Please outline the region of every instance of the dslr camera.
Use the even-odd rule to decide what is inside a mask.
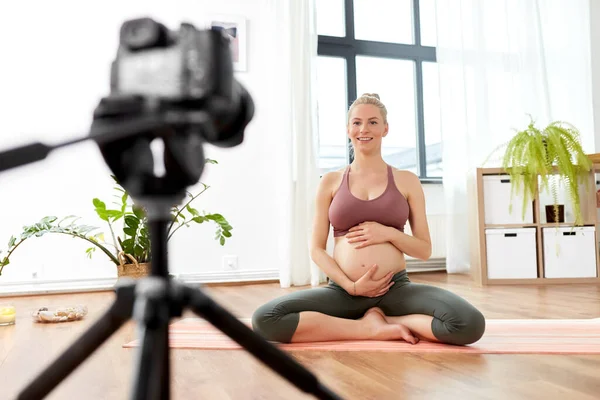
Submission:
[[[164,143],[164,161],[167,174],[163,183],[179,187],[196,184],[205,164],[202,142],[206,142],[221,147],[235,147],[244,140],[244,130],[254,115],[254,105],[250,94],[234,77],[232,57],[229,40],[221,30],[201,30],[188,23],[182,23],[176,32],[148,17],[124,21],[119,33],[119,44],[116,57],[111,66],[110,95],[102,99],[94,113],[93,136],[94,125],[102,131],[112,128],[117,132],[121,129],[131,129],[133,134],[112,142],[98,143],[102,154],[120,182],[124,183],[129,180],[139,182],[139,176],[151,174],[153,163],[149,146],[152,139],[161,138]],[[150,188],[129,187],[133,194]],[[127,157],[135,151],[137,157]],[[122,130],[118,137],[124,137]]]

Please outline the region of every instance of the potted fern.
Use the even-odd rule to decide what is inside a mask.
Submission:
[[[98,250],[108,257],[111,262],[115,264],[119,277],[123,276],[140,277],[148,274],[151,261],[151,253],[149,233],[145,211],[133,204],[127,191],[117,181],[113,175],[112,177],[115,182],[114,208],[107,207],[106,202],[94,197],[92,201],[95,212],[101,220],[105,222],[108,227],[110,238],[106,241],[106,234],[96,226],[79,223],[80,218],[76,216],[68,216],[59,220],[54,216],[47,216],[32,225],[26,226],[18,237],[13,236],[9,239],[7,256],[0,256],[0,276],[4,267],[10,263],[10,257],[13,253],[24,241],[50,233],[67,235],[87,241],[91,245],[86,251],[86,255],[90,258]],[[196,209],[192,207],[192,202],[210,187],[201,182],[203,187],[201,191],[195,194],[187,192],[186,202],[181,206],[174,205],[171,210],[172,219],[168,229],[168,240],[182,227],[211,221],[217,225],[215,238],[223,246],[227,238],[231,237],[232,226],[220,213],[201,213]],[[215,160],[207,159],[206,162],[216,164]]]
[[[552,208],[554,212],[553,217],[548,220],[557,223],[561,220],[559,213],[562,205],[558,204],[558,186],[563,182],[566,187],[567,199],[572,203],[575,222],[573,223],[579,226],[583,224],[580,202],[579,184],[583,181],[588,182],[586,178],[592,166],[592,162],[584,152],[580,142],[580,133],[573,125],[559,121],[552,122],[543,129],[538,129],[532,119],[526,129],[517,132],[508,143],[501,145],[506,148],[502,160],[502,167],[511,177],[511,200],[516,193],[523,195],[522,215],[524,219],[527,205],[535,196],[538,189],[551,192],[553,200]],[[512,201],[509,209],[512,211]]]

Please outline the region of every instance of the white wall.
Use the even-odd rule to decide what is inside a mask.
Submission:
[[[248,20],[248,72],[238,73],[238,78],[250,91],[256,103],[256,114],[246,133],[246,141],[234,149],[218,149],[207,145],[206,156],[219,160],[220,165],[210,165],[201,180],[212,187],[194,203],[197,209],[222,213],[234,227],[230,241],[222,248],[214,239],[214,226],[198,226],[178,231],[171,242],[170,262],[172,273],[200,274],[221,271],[221,256],[228,254],[239,255],[239,270],[278,270],[277,259],[270,255],[276,252],[278,228],[270,213],[276,208],[277,182],[270,182],[276,158],[277,143],[284,136],[273,124],[272,113],[266,110],[275,104],[273,72],[277,67],[271,47],[276,33],[269,28],[273,22],[265,8],[269,0],[189,1],[165,1],[90,2],[65,1],[43,2],[28,0],[13,4],[9,13],[0,13],[0,36],[9,39],[3,40],[3,62],[0,66],[0,149],[35,141],[52,143],[83,134],[91,122],[92,112],[100,98],[108,93],[109,67],[117,49],[119,27],[124,20],[141,16],[152,16],[174,29],[183,20],[199,24],[208,16],[216,14],[244,15]],[[110,172],[93,143],[85,143],[55,152],[45,161],[0,175],[0,249],[5,250],[9,237],[20,232],[23,225],[30,224],[47,215],[64,216],[74,214],[82,217],[83,222],[107,228],[94,212],[91,199],[98,197],[109,202],[113,194]],[[30,239],[16,250],[0,279],[1,283],[29,280],[35,272],[38,280],[117,276],[114,265],[99,251],[91,261],[85,257],[86,242],[61,235]]]

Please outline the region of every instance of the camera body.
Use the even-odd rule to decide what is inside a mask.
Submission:
[[[123,22],[120,31],[120,41],[116,57],[111,66],[110,94],[101,100],[95,111],[92,132],[116,132],[121,139],[99,143],[101,153],[118,180],[133,194],[174,193],[198,181],[205,165],[203,146],[204,141],[220,147],[235,147],[243,142],[245,128],[253,118],[254,106],[251,96],[235,78],[229,40],[221,30],[200,30],[188,23],[182,23],[176,32],[149,18],[140,18]],[[165,176],[157,177],[153,175],[154,158],[149,144],[157,138],[163,140]]]
[[[235,100],[232,58],[227,38],[218,30],[199,30],[189,23],[182,23],[178,32],[171,31],[162,24],[147,17],[124,22],[120,31],[120,42],[116,58],[112,65],[111,74],[111,92],[134,94],[176,101],[197,100],[221,97],[229,101]]]
[[[235,78],[229,38],[220,30],[200,30],[188,23],[181,23],[179,31],[172,31],[150,18],[140,18],[123,22],[120,31],[120,42],[116,57],[111,66],[110,87],[110,96],[102,101],[95,113],[95,118],[118,116],[129,116],[146,112],[155,115],[163,114],[171,118],[170,123],[186,121],[191,128],[201,128],[204,140],[219,147],[231,147],[239,145],[243,140],[244,129],[254,116],[254,104],[249,93]],[[201,122],[208,119],[210,127]]]

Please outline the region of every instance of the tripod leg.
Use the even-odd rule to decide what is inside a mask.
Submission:
[[[38,376],[19,394],[18,400],[40,399],[45,397],[49,393],[96,350],[116,331],[130,318],[133,306],[134,283],[129,285],[116,288],[117,299],[107,311],[76,341]]]
[[[136,379],[133,383],[132,394],[132,399],[139,400],[157,399],[166,400],[170,398],[170,386],[169,361],[168,352],[164,349],[168,349],[168,343],[164,343],[168,338],[168,333],[165,328],[149,328],[143,327],[139,330],[140,346],[137,361]]]
[[[171,376],[170,359],[169,340],[168,323],[161,327],[161,335],[159,341],[159,345],[162,353],[160,358],[156,363],[162,366],[159,378],[161,383],[160,390],[156,393],[160,393],[160,397],[157,398],[161,400],[170,398]]]
[[[169,399],[171,394],[170,392],[171,382],[170,352],[169,345],[169,329],[168,324],[161,328],[162,332],[160,347],[162,351],[162,356],[158,363],[162,364],[162,369],[160,377],[161,381],[160,394],[160,399]]]
[[[320,399],[341,399],[337,395],[321,384],[315,376],[303,366],[277,347],[264,339],[211,299],[197,289],[185,287],[185,301],[196,314],[203,317],[216,327],[243,347],[258,359],[298,388]]]
[[[138,283],[136,298],[133,314],[138,323],[140,343],[137,360],[136,377],[132,390],[132,399],[139,400],[145,400],[153,398],[168,400],[170,396],[170,375],[168,333],[168,325],[170,320],[172,308],[170,301],[179,301],[175,299],[170,299],[170,285],[164,278],[148,277]]]

